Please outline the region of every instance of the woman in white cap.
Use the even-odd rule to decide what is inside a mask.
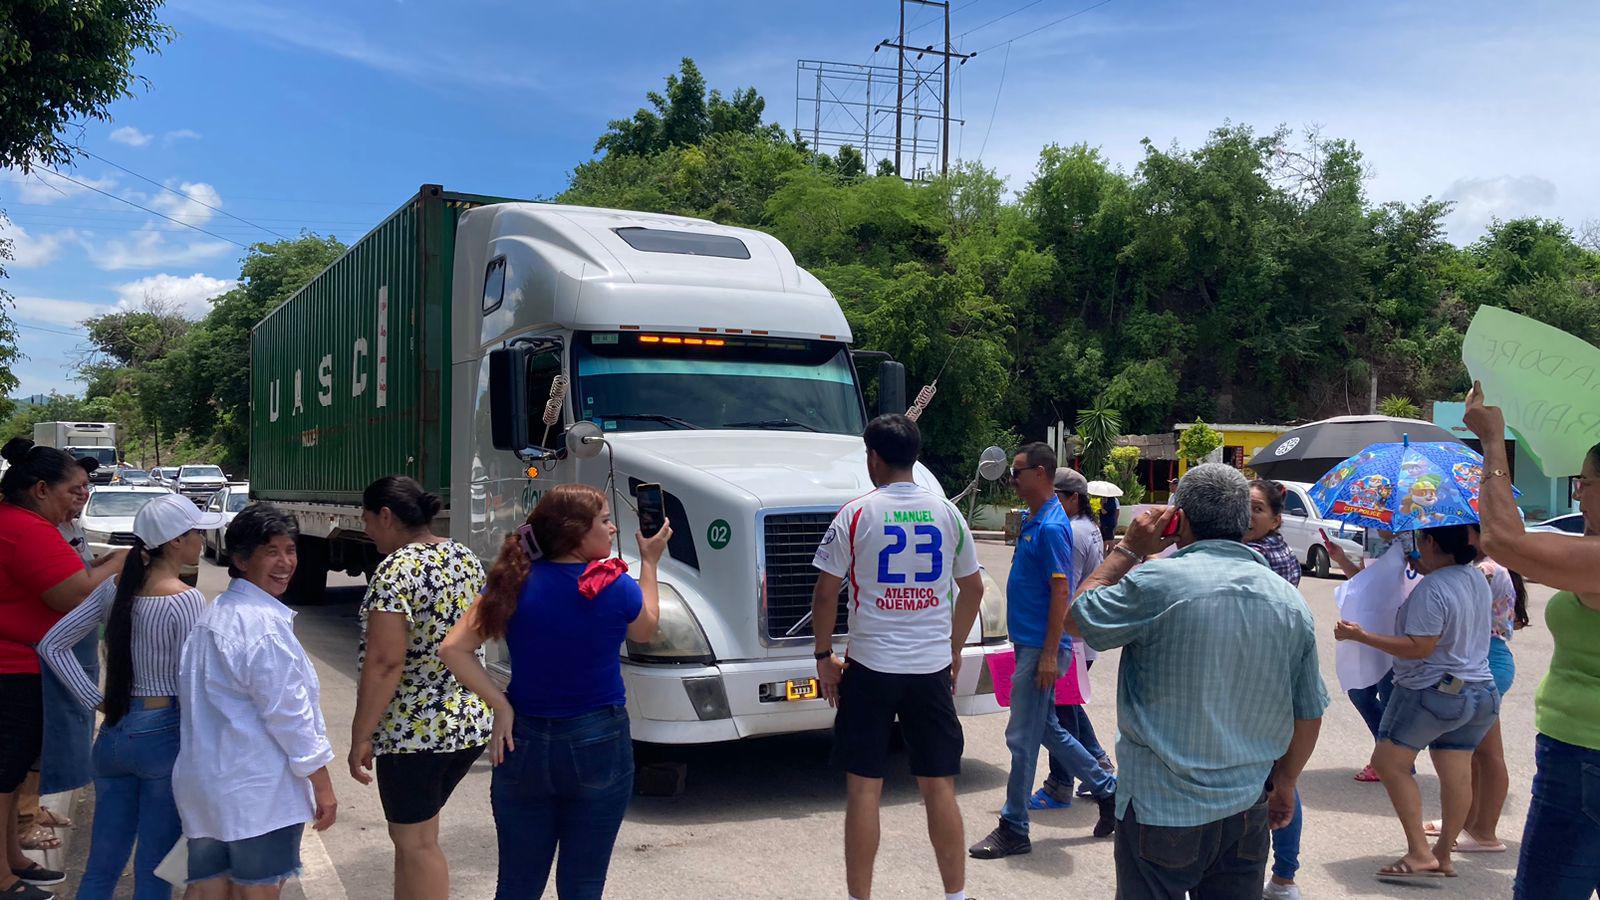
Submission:
[[[153,497],[136,514],[133,525],[134,543],[118,576],[106,582],[48,632],[38,646],[41,657],[82,706],[104,712],[104,721],[94,745],[93,762],[96,805],[89,857],[77,896],[86,900],[110,899],[136,843],[134,900],[170,900],[173,888],[153,871],[179,838],[181,825],[170,782],[179,747],[180,711],[177,701],[179,664],[184,641],[207,604],[203,594],[180,580],[181,569],[197,565],[202,548],[201,530],[223,526],[222,514],[201,512],[187,499],[175,494]],[[72,652],[73,645],[105,626],[106,687],[103,693]]]

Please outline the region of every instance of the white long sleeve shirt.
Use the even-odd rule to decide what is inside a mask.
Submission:
[[[196,622],[184,646],[179,671],[178,693],[182,715],[181,746],[171,783],[186,837],[237,841],[313,820],[316,807],[308,777],[334,759],[320,706],[320,687],[313,665],[293,632],[294,613],[266,592],[244,579],[235,579]]]

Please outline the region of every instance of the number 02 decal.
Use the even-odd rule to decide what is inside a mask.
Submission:
[[[928,570],[915,573],[913,577],[917,583],[935,582],[940,578],[943,570],[942,547],[942,534],[937,527],[930,525],[917,525],[913,531],[916,536],[924,539],[914,547],[914,555],[929,557]],[[878,561],[878,583],[883,584],[905,584],[906,574],[889,570],[891,558],[898,555],[908,547],[908,537],[905,529],[897,525],[884,525],[884,532],[893,542],[881,550]]]

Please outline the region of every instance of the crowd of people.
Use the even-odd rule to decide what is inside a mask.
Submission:
[[[882,415],[865,428],[866,466],[875,490],[841,508],[816,549],[813,624],[819,693],[835,707],[833,763],[845,773],[844,853],[849,897],[870,898],[880,834],[878,812],[897,724],[926,808],[929,837],[947,900],[964,900],[968,862],[1030,853],[1029,814],[1092,799],[1098,812],[1091,835],[1112,840],[1118,898],[1296,898],[1304,806],[1298,788],[1330,700],[1318,666],[1316,623],[1298,587],[1301,566],[1280,535],[1285,490],[1218,463],[1193,467],[1175,487],[1172,504],[1140,512],[1119,539],[1090,499],[1087,481],[1040,443],[1014,454],[1011,480],[1026,509],[1006,585],[1010,654],[1007,791],[994,830],[968,848],[956,789],[966,742],[952,696],[985,590],[971,531],[955,506],[916,480],[921,434],[907,417]],[[6,446],[0,505],[0,813],[8,865],[0,870],[0,898],[38,899],[66,877],[24,856],[23,841],[46,816],[25,798],[93,783],[97,806],[78,897],[111,898],[131,857],[136,900],[172,897],[176,880],[189,898],[273,898],[300,871],[303,830],[333,827],[339,810],[317,674],[282,600],[297,567],[295,520],[267,502],[252,503],[225,526],[229,587],[210,601],[181,577],[201,555],[201,531],[224,523],[178,495],[154,497],[135,516],[132,546],[94,560],[74,523],[88,497],[86,470],[68,454],[18,439]],[[432,532],[441,503],[409,477],[377,480],[362,495],[364,527],[382,556],[361,603],[360,672],[347,766],[356,783],[375,784],[394,849],[394,897],[448,897],[450,870],[439,840],[440,813],[470,768],[487,754],[499,853],[498,897],[540,897],[551,878],[563,900],[599,897],[633,788],[634,764],[618,649],[653,638],[661,620],[657,573],[672,527],[638,540],[638,573],[612,554],[616,534],[606,493],[580,484],[548,491],[486,569],[469,549]],[[1579,900],[1600,884],[1600,483],[1600,444],[1575,480],[1588,534],[1580,539],[1526,532],[1513,502],[1500,413],[1473,392],[1465,420],[1485,447],[1479,524],[1430,528],[1389,540],[1416,579],[1390,630],[1340,620],[1330,638],[1360,643],[1393,658],[1388,676],[1348,695],[1374,736],[1369,768],[1356,777],[1383,782],[1407,848],[1380,878],[1451,877],[1458,854],[1506,852],[1497,824],[1510,786],[1498,714],[1516,674],[1509,642],[1529,621],[1522,574],[1558,589],[1544,612],[1556,650],[1535,698],[1537,767],[1515,883],[1518,900]],[[1116,765],[1081,702],[1092,654],[1118,649]],[[1413,764],[1428,749],[1440,782],[1441,818],[1425,822]],[[502,641],[514,676],[504,684],[484,667],[484,644]],[[847,644],[836,647],[839,592],[849,585]],[[1040,749],[1048,752],[1049,774],[1036,786]],[[1349,575],[1364,566],[1328,548]]]

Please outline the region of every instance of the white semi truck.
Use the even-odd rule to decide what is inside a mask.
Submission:
[[[690,744],[827,728],[834,712],[815,692],[809,613],[816,576],[809,561],[831,517],[845,502],[870,490],[861,435],[867,416],[857,363],[876,362],[881,408],[904,408],[904,369],[891,361],[852,353],[850,328],[834,297],[771,235],[696,219],[450,194],[428,187],[257,327],[253,340],[252,493],[294,511],[304,533],[298,591],[306,598],[319,594],[328,569],[370,573],[376,555],[361,529],[359,492],[370,478],[403,471],[448,496],[447,512],[435,526],[490,561],[544,492],[558,484],[580,482],[611,490],[623,557],[635,565],[633,490],[640,483],[661,483],[674,534],[661,567],[662,626],[656,639],[621,650],[633,736],[644,742]],[[966,651],[956,694],[963,715],[998,711],[984,656],[1006,649],[1004,594],[991,581]],[[935,477],[919,466],[918,481],[939,492]]]
[[[118,450],[118,427],[116,423],[102,422],[41,422],[34,425],[33,440],[35,444],[64,450],[79,458],[94,458],[101,467],[89,476],[92,484],[108,484],[112,479],[114,469],[120,458]]]

